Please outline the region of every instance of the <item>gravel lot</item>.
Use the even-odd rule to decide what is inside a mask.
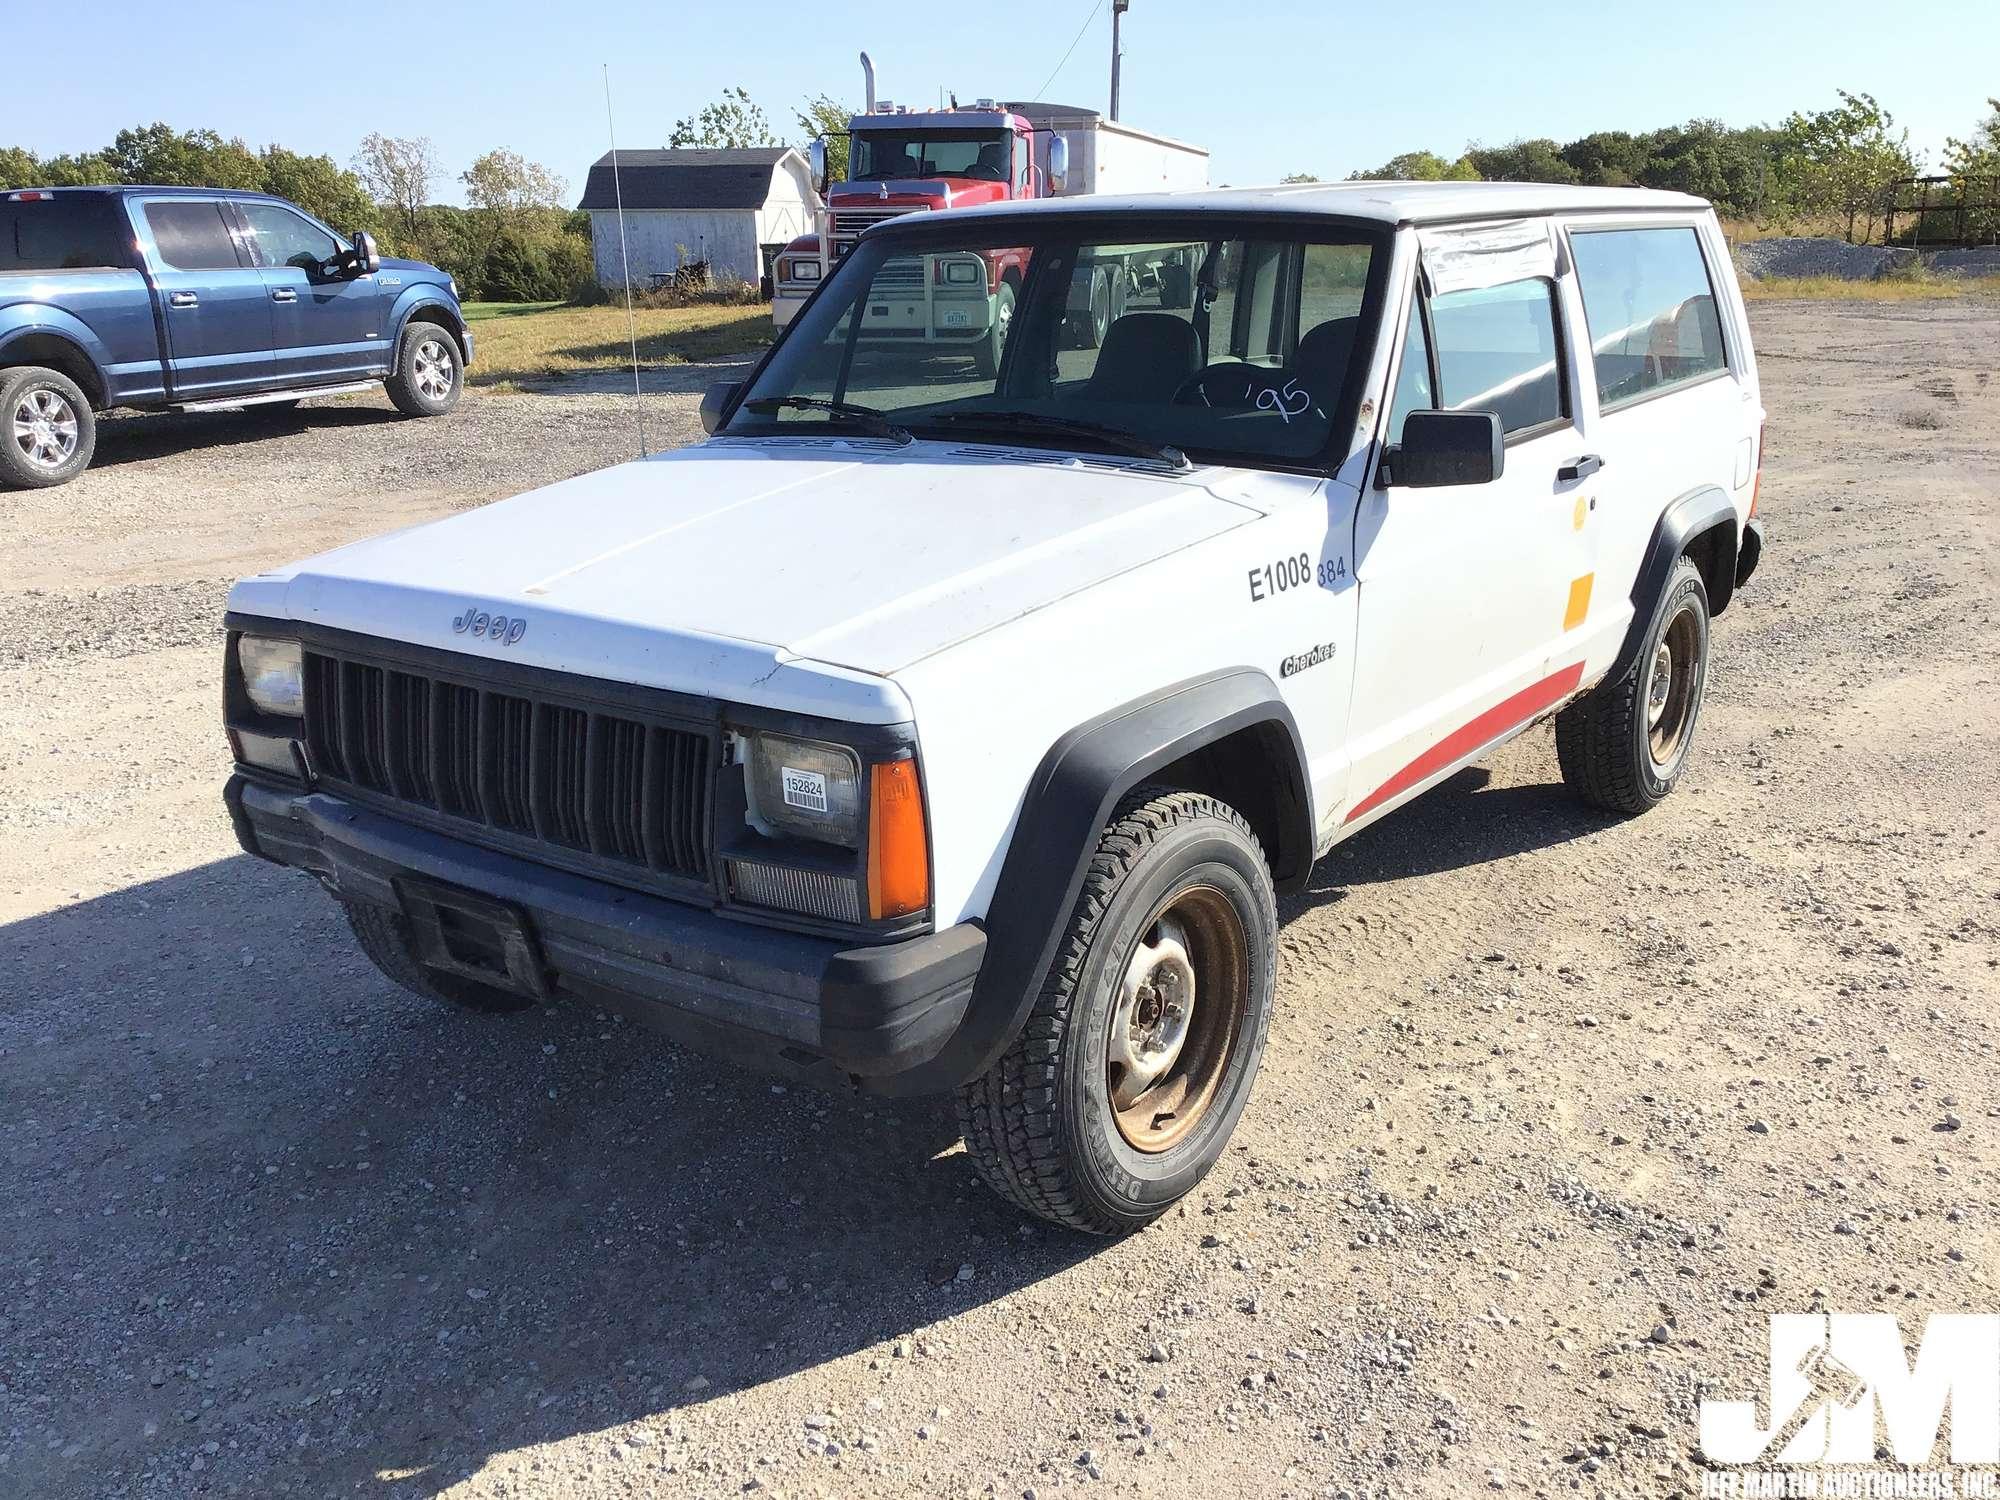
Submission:
[[[98,468],[66,489],[0,499],[0,1243],[0,1493],[8,1496],[796,1494],[1667,1495],[1696,1490],[1696,1396],[1761,1388],[1767,1311],[1863,1311],[1992,1313],[2000,1218],[1993,1014],[2000,987],[1995,581],[2000,538],[2000,307],[1955,304],[1758,304],[1771,421],[1765,570],[1718,627],[1712,694],[1684,791],[1636,823],[1584,814],[1562,796],[1545,726],[1335,853],[1283,913],[1285,961],[1267,1064],[1235,1149],[1184,1209],[1133,1240],[1105,1245],[1026,1222],[978,1188],[946,1109],[784,1091],[585,1011],[495,1019],[440,1011],[378,979],[312,882],[237,854],[218,799],[217,617],[231,575],[620,459],[632,438],[614,395],[473,395],[446,421],[394,422],[377,402],[321,408],[278,428],[225,416],[108,423]],[[699,370],[650,402],[656,439],[691,435]]]

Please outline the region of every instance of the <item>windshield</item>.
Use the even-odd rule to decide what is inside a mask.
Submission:
[[[1297,466],[1324,453],[1367,351],[1386,264],[1386,242],[1332,225],[1270,230],[1220,216],[1175,221],[1082,219],[996,220],[984,236],[873,232],[843,260],[829,285],[792,326],[727,424],[731,435],[899,429],[913,436],[1028,443],[1089,451],[1154,452],[1178,462],[1183,453],[1225,462]]]
[[[929,178],[948,176],[983,178],[995,181],[1007,181],[1009,135],[1005,132],[906,131],[857,132],[852,138],[851,181]]]

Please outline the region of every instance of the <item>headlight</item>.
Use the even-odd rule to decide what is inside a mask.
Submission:
[[[773,831],[853,849],[860,847],[860,765],[853,751],[841,746],[757,732],[749,737],[747,766],[750,816]]]
[[[264,713],[293,718],[303,717],[302,651],[298,642],[244,635],[238,638],[237,653],[246,695],[254,706]]]
[[[790,279],[813,282],[819,280],[822,274],[820,261],[813,259],[794,259],[789,262]]]

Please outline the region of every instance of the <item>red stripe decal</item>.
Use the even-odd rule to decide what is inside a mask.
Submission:
[[[1530,721],[1574,691],[1581,681],[1583,663],[1579,661],[1494,705],[1419,756],[1350,810],[1343,821],[1352,822],[1514,729]]]

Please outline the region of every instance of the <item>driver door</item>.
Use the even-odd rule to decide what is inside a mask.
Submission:
[[[1505,436],[1503,471],[1489,483],[1413,488],[1390,480],[1363,493],[1356,533],[1356,573],[1361,603],[1350,738],[1353,766],[1347,824],[1369,818],[1426,787],[1569,696],[1581,679],[1581,655],[1564,649],[1564,636],[1590,595],[1582,520],[1591,483],[1573,472],[1583,451],[1561,302],[1552,279],[1538,276],[1436,296],[1413,293],[1389,420],[1390,442],[1398,441],[1408,411],[1427,408],[1498,411]]]
[[[328,231],[289,207],[272,201],[238,201],[232,204],[257,255],[260,273],[270,302],[274,368],[278,383],[312,385],[380,376],[389,368],[391,352],[385,324],[390,301],[377,275],[329,271],[345,253],[345,247]]]

